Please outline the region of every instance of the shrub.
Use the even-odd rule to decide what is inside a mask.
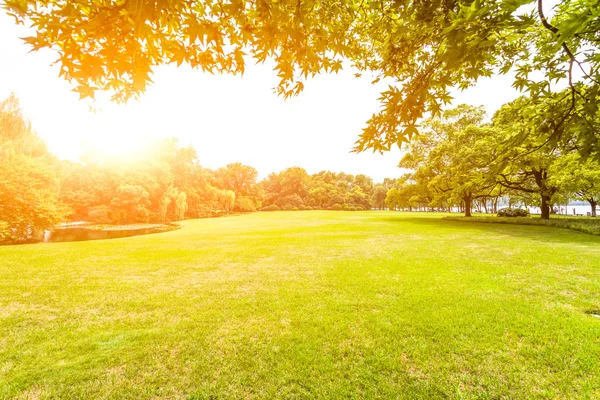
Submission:
[[[529,212],[527,209],[515,208],[506,208],[498,210],[497,216],[500,217],[529,217]]]
[[[309,206],[305,206],[305,208],[303,209],[308,210],[313,210],[313,207]]]
[[[307,207],[303,205],[301,205],[297,208],[302,211],[307,210]]]
[[[299,208],[298,207],[294,207],[293,206],[292,211],[299,211]]]
[[[280,207],[274,204],[267,206],[260,209],[260,211],[276,211],[280,210]]]
[[[362,211],[364,210],[363,207],[359,206],[357,206],[356,208],[355,206],[355,211]]]
[[[256,210],[255,204],[254,204],[253,200],[247,197],[238,197],[240,198],[235,198],[234,207],[234,211],[241,212],[255,212]]]
[[[277,204],[283,208],[284,204],[289,204],[293,207],[300,207],[298,206],[305,204],[300,196],[296,194],[292,194],[276,200],[276,204]]]
[[[333,204],[331,207],[327,208],[333,210],[338,211],[342,210],[342,206],[341,205],[336,203],[337,204]]]
[[[327,207],[326,210],[333,210],[333,208],[331,207]]]
[[[283,205],[282,209],[286,211],[289,211],[293,209],[294,208],[291,204],[287,203]]]
[[[353,206],[351,205],[345,204],[342,209],[345,211],[353,211]]]

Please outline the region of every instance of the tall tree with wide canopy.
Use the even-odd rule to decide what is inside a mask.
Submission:
[[[443,0],[421,1],[399,0],[259,0],[97,0],[4,0],[4,5],[17,21],[34,26],[35,34],[25,39],[34,49],[47,48],[57,49],[61,75],[74,83],[82,97],[93,97],[96,90],[109,90],[119,102],[144,92],[155,67],[170,63],[185,63],[208,72],[244,73],[247,55],[258,61],[273,60],[279,78],[278,93],[287,96],[300,93],[307,78],[321,72],[339,71],[345,60],[361,72],[371,72],[391,83],[381,96],[382,109],[370,119],[356,144],[356,150],[386,151],[407,141],[418,131],[417,122],[428,112],[436,114],[451,100],[449,89],[456,87],[463,89],[475,84],[479,78],[515,70],[514,87],[528,91],[532,97],[545,96],[561,86],[570,87],[572,111],[591,121],[598,112],[600,72],[600,10],[597,0],[561,0],[553,7],[542,0]],[[588,133],[586,153],[598,147],[599,127],[592,126]],[[578,89],[577,82],[584,84],[588,90]]]
[[[478,199],[482,200],[490,197],[498,185],[490,173],[490,162],[494,157],[495,150],[492,138],[497,135],[492,132],[494,128],[471,125],[462,130],[448,132],[447,138],[432,151],[430,162],[438,165],[439,173],[428,183],[438,196],[447,197],[450,203],[460,204],[461,201],[464,206],[465,216],[470,217],[472,209],[473,202]]]
[[[488,196],[496,185],[495,181],[489,177],[488,168],[493,146],[487,139],[490,135],[487,129],[480,127],[483,122],[485,115],[483,108],[463,105],[445,111],[438,117],[433,117],[425,121],[423,133],[416,136],[408,146],[408,151],[401,161],[400,166],[415,170],[414,179],[425,179],[432,195],[432,205],[451,202],[464,204],[465,216],[471,216],[471,207],[474,200]]]
[[[499,184],[506,188],[538,196],[542,219],[549,219],[553,197],[560,192],[561,187],[552,176],[555,164],[564,156],[577,150],[580,143],[574,134],[565,135],[565,132],[576,131],[582,122],[568,111],[569,103],[564,101],[564,96],[558,94],[552,97],[547,97],[540,101],[531,98],[521,97],[505,105],[494,115],[493,123],[498,128],[492,131],[499,135],[496,139],[497,152],[492,168]]]

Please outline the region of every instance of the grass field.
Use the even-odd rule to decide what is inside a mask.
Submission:
[[[474,217],[466,217],[453,215],[444,217],[444,219],[460,222],[471,222],[502,224],[531,225],[544,226],[571,229],[589,234],[600,235],[600,218],[592,217],[575,217],[559,215],[554,215],[548,220],[541,219],[539,216],[523,217],[501,217],[479,214],[475,214]]]
[[[184,221],[182,229],[165,233],[113,240],[0,247],[0,398],[249,398],[481,398],[485,399],[600,398],[600,319],[586,312],[600,308],[600,237],[557,228],[444,221],[436,214],[377,212],[307,212],[258,213],[227,218]]]

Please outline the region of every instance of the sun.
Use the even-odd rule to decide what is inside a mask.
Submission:
[[[81,141],[82,154],[94,154],[94,157],[101,161],[126,162],[138,159],[147,151],[151,140],[148,134],[142,127],[140,112],[134,114],[131,109],[141,108],[128,105],[117,105],[106,103],[98,110],[87,115],[87,130]]]
[[[146,145],[143,139],[132,135],[125,135],[117,133],[118,134],[106,135],[95,139],[92,148],[98,154],[106,158],[117,159],[126,159],[130,157],[133,157],[143,151]]]

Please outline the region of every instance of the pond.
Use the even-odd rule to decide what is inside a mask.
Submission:
[[[178,229],[179,225],[151,224],[138,224],[136,225],[108,226],[74,226],[61,228],[57,228],[52,231],[48,231],[45,236],[44,242],[64,242],[83,241],[121,238],[148,234],[165,232]]]

